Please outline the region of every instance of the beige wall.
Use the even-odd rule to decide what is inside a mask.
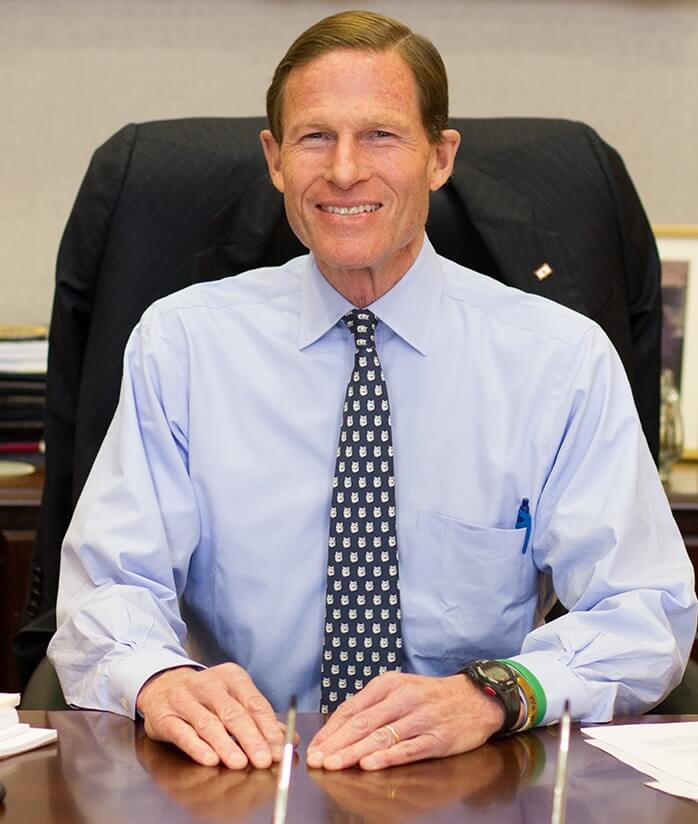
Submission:
[[[180,116],[262,114],[264,92],[275,63],[296,34],[321,16],[347,7],[346,3],[321,0],[0,0],[0,277],[0,322],[46,321],[49,317],[55,256],[60,234],[93,148],[126,122]],[[698,2],[683,0],[388,0],[369,7],[399,17],[434,40],[446,61],[452,84],[452,114],[477,116],[508,115],[558,116],[586,120],[622,152],[653,222],[698,223]]]

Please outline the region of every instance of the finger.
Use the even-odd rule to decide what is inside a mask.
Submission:
[[[390,746],[394,741],[388,730],[385,729],[385,724],[395,722],[403,713],[398,700],[393,696],[389,696],[376,705],[351,715],[336,732],[320,742],[312,742],[308,750],[308,766],[313,767],[326,766],[331,769],[341,768],[336,759],[331,762],[334,766],[328,766],[328,758],[359,742],[365,741],[370,744],[367,751],[374,750],[379,746]]]
[[[270,747],[253,719],[242,704],[225,694],[225,698],[214,701],[212,717],[219,723],[215,726],[212,721],[210,730],[207,725],[203,732],[199,728],[200,722],[195,720],[194,727],[205,740],[209,740],[208,735],[214,735],[218,738],[217,726],[229,738],[233,736],[240,748],[246,755],[254,766],[258,768],[268,768],[272,762],[272,755]]]
[[[408,739],[388,748],[376,751],[364,757],[359,761],[359,765],[362,769],[371,771],[413,762],[437,756],[435,740],[429,735],[420,735],[413,738]]]
[[[221,724],[209,713],[201,708],[199,730],[186,720],[171,715],[161,719],[156,728],[150,728],[146,720],[146,733],[155,740],[171,742],[198,763],[207,766],[215,766],[221,761],[232,769],[243,769],[247,764],[247,759],[226,733]],[[220,729],[222,736],[216,736],[213,730],[215,723]],[[204,711],[211,720],[204,721]]]
[[[248,765],[249,754],[241,743],[234,740],[220,717],[215,713],[201,706],[193,710],[190,714],[184,715],[184,720],[188,722],[198,736],[212,747],[224,764],[232,769],[241,769]]]
[[[300,737],[299,733],[295,730],[293,738],[293,745],[294,749],[297,748],[300,742]],[[281,722],[278,722],[280,730],[281,730],[284,743],[285,743],[285,738],[287,729],[287,725]]]
[[[223,763],[232,769],[241,769],[247,765],[248,757],[232,739],[220,716],[220,706],[222,701],[230,702],[230,698],[220,682],[202,678],[185,690],[171,691],[169,698],[172,714],[165,717],[169,718],[175,716],[188,723],[195,733],[213,749]]]
[[[314,737],[310,743],[309,748],[319,748],[347,724],[360,725],[365,722],[361,719],[357,722],[356,717],[382,701],[394,690],[400,677],[398,673],[387,673],[372,680],[360,692],[343,702],[329,718],[322,728]]]
[[[338,732],[346,724],[352,721],[356,715],[368,709],[383,698],[385,692],[379,688],[375,689],[380,677],[372,681],[358,693],[344,701],[327,720],[311,741],[310,747],[318,747]]]
[[[255,766],[263,768],[271,766],[272,760],[281,760],[284,737],[271,704],[259,691],[248,674],[241,667],[227,668],[226,686],[230,695],[223,703],[216,708],[217,713],[228,729],[236,738]],[[230,696],[235,696],[231,702]]]
[[[385,751],[396,746],[403,737],[409,737],[410,723],[407,719],[400,722],[396,721],[390,725],[382,725],[376,728],[366,737],[325,757],[322,763],[323,768],[329,770],[340,770],[353,766],[372,753]]]

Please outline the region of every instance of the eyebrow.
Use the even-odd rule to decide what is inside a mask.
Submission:
[[[372,119],[356,125],[355,131],[364,132],[376,130],[395,131],[410,131],[410,125],[403,120],[392,118],[386,118],[384,119]],[[295,136],[299,133],[305,133],[324,132],[335,133],[336,129],[321,121],[309,121],[299,123],[287,128],[288,133]]]

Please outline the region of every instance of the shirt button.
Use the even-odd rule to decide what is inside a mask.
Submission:
[[[127,701],[125,697],[122,697],[120,701],[121,705],[122,706],[124,710],[128,711],[128,705]]]

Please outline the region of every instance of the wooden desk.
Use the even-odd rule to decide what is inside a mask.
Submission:
[[[37,726],[54,726],[59,732],[59,743],[0,763],[0,779],[8,788],[4,812],[0,806],[0,821],[27,824],[158,822],[181,824],[228,822],[270,823],[275,790],[276,770],[235,772],[195,765],[171,747],[147,740],[140,725],[120,716],[93,712],[22,712],[22,718]],[[301,715],[298,724],[301,742],[291,781],[287,824],[342,824],[416,822],[491,824],[510,822],[549,822],[557,743],[557,728],[547,728],[487,745],[469,754],[371,773],[354,769],[336,774],[305,768],[305,747],[321,721],[318,715]],[[591,822],[696,824],[698,808],[693,802],[674,798],[643,786],[648,778],[585,743],[575,728],[570,752],[567,824],[587,824]],[[641,723],[661,721],[670,717],[644,716]],[[696,715],[682,720],[698,720]]]

